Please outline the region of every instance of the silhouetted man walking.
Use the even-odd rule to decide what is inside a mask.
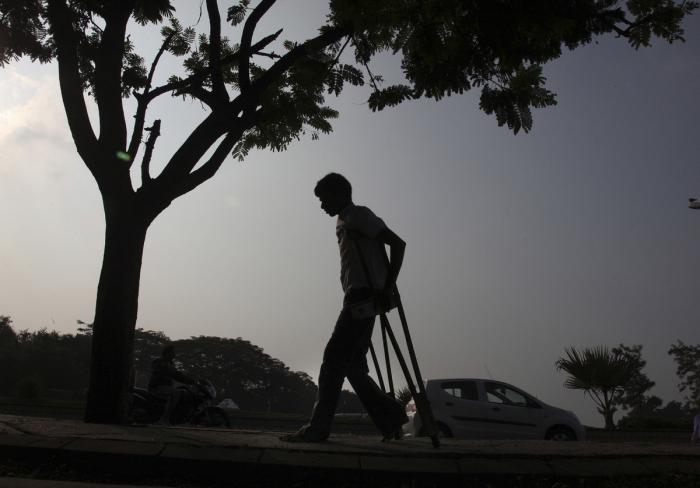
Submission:
[[[378,308],[387,309],[403,261],[405,242],[386,226],[384,222],[366,207],[354,205],[352,201],[352,188],[347,179],[340,174],[330,173],[317,183],[314,192],[321,202],[321,208],[331,216],[337,216],[336,233],[340,250],[341,270],[340,278],[344,296],[343,306],[331,337],[325,349],[318,380],[319,390],[310,422],[295,433],[280,439],[291,442],[321,442],[328,438],[344,378],[347,377],[371,418],[386,440],[400,436],[401,426],[408,420],[402,406],[392,397],[383,392],[369,375],[366,357],[371,341],[375,315],[357,314],[358,304],[375,298]],[[387,267],[384,256],[383,245],[390,245],[390,259]]]

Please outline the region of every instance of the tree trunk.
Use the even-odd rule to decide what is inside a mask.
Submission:
[[[85,421],[94,423],[123,424],[129,421],[129,390],[133,383],[133,339],[137,316],[140,275],[146,232],[152,219],[148,219],[133,194],[114,203],[104,199],[105,219],[105,237],[103,263],[98,286],[93,332],[89,386],[85,416]]]
[[[605,421],[605,430],[611,430],[615,429],[615,426],[613,417],[615,412],[615,408],[612,404],[612,399],[613,395],[608,396],[608,392],[604,392],[604,398],[603,413]]]
[[[616,429],[615,428],[615,426],[613,418],[613,413],[609,410],[608,409],[605,413],[605,429],[610,430]]]

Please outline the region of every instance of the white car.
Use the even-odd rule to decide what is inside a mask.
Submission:
[[[541,439],[565,441],[585,440],[585,429],[573,412],[550,406],[514,386],[498,381],[482,379],[437,379],[426,381],[426,392],[441,436],[469,439]],[[404,433],[416,436],[424,435],[420,417],[415,411],[415,404],[410,402],[407,408],[409,420],[403,427]]]

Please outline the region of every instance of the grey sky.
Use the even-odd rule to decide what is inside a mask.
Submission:
[[[602,424],[590,401],[562,387],[564,376],[553,367],[566,346],[643,344],[648,376],[658,384],[653,392],[668,401],[677,397],[675,367],[666,350],[676,339],[700,344],[700,248],[700,212],[686,209],[686,197],[700,194],[699,137],[700,19],[697,15],[686,23],[687,43],[635,51],[612,36],[566,55],[545,68],[549,86],[558,94],[559,106],[536,112],[533,132],[515,136],[478,109],[478,92],[438,102],[418,101],[373,115],[366,106],[367,89],[351,89],[327,101],[342,112],[332,134],[312,142],[309,136],[282,153],[254,152],[242,163],[230,159],[215,178],[171,205],[152,225],[147,240],[141,285],[139,327],[165,331],[172,339],[202,334],[246,338],[292,367],[315,376],[341,302],[338,255],[333,220],[322,212],[312,191],[316,181],[328,171],[340,171],[353,182],[356,202],[369,206],[409,243],[399,283],[425,377],[489,376],[513,383],[549,403],[572,409],[588,424]],[[76,319],[92,320],[104,229],[98,189],[75,153],[60,106],[55,65],[42,67],[19,63],[0,71],[0,275],[0,314],[11,315],[18,329],[47,327],[74,333]],[[259,31],[260,36],[285,25],[284,37],[297,40],[311,36],[324,15],[324,1],[280,1]],[[155,158],[163,162],[205,113],[197,104],[165,99],[148,116],[164,120]],[[148,63],[156,50],[157,36],[135,29],[134,37]],[[176,2],[189,23],[196,22],[199,2]],[[396,76],[393,61],[385,74]]]

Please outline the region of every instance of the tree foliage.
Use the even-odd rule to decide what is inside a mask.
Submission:
[[[0,371],[0,396],[11,396],[16,395],[28,398],[34,398],[55,392],[63,397],[74,398],[83,398],[86,389],[89,369],[90,338],[82,333],[72,334],[63,334],[43,328],[33,332],[25,330],[15,332],[11,325],[10,317],[0,317]]]
[[[678,385],[680,391],[685,394],[684,401],[685,399],[684,407],[690,411],[696,411],[700,410],[700,345],[691,345],[679,340],[677,343],[671,346],[668,352],[673,358],[676,363],[676,372],[680,381]]]
[[[208,378],[217,386],[220,398],[232,398],[241,409],[250,410],[301,413],[308,413],[313,405],[317,387],[307,373],[291,371],[283,362],[264,353],[263,349],[240,338],[232,339],[207,336],[197,336],[174,342],[178,362],[187,374],[196,378]]]
[[[649,402],[652,397],[646,394],[656,383],[651,381],[642,370],[646,365],[646,361],[642,357],[642,353],[643,345],[638,345],[628,346],[621,344],[611,350],[612,355],[623,358],[627,363],[630,370],[630,377],[618,394],[614,397],[613,401],[615,405],[623,409],[628,410],[642,409],[649,406]]]
[[[556,365],[558,370],[563,371],[569,375],[565,381],[564,386],[571,389],[578,389],[589,395],[596,405],[599,413],[604,416],[606,428],[611,429],[615,426],[613,417],[617,409],[615,405],[615,398],[623,394],[625,386],[634,375],[634,367],[623,354],[610,351],[607,347],[599,346],[579,351],[572,347],[565,349],[565,356],[557,360]]]
[[[618,427],[622,429],[637,430],[662,429],[682,429],[686,431],[692,430],[692,417],[679,401],[671,401],[662,407],[663,402],[659,397],[653,396],[647,398],[644,404],[636,407],[631,410],[622,418],[618,422]]]
[[[483,0],[467,2],[460,0],[330,0],[327,23],[319,28],[325,33],[341,31],[343,36],[330,36],[324,41],[305,45],[302,56],[295,55],[266,87],[266,111],[237,148],[236,155],[241,157],[254,147],[281,150],[308,129],[325,132],[335,112],[321,113],[324,91],[338,95],[345,84],[364,85],[366,75],[373,83],[368,99],[372,111],[422,97],[437,99],[481,87],[481,108],[515,132],[532,129],[532,109],[556,104],[555,95],[546,88],[541,65],[559,57],[565,49],[573,49],[589,43],[602,34],[610,33],[625,39],[635,49],[650,45],[654,37],[672,42],[683,39],[682,20],[699,6],[696,1],[646,0]],[[138,24],[162,24],[163,50],[178,57],[189,53],[184,63],[188,78],[172,77],[168,91],[211,102],[216,83],[209,68],[212,52],[218,53],[221,82],[232,89],[241,89],[238,78],[241,44],[233,44],[217,30],[195,38],[193,29],[182,27],[170,0],[136,0],[120,1],[0,0],[0,65],[25,55],[45,63],[57,55],[57,27],[51,16],[61,14],[72,24],[71,33],[78,49],[80,76],[86,89],[93,89],[100,48],[106,43],[105,34],[116,17],[132,17]],[[128,39],[123,41],[121,89],[125,97],[136,90],[145,97],[149,79],[144,60]],[[381,77],[369,71],[369,62],[380,53],[387,51],[400,56],[404,82],[381,87]],[[258,21],[275,1],[261,1],[255,9],[249,0],[229,3],[225,22],[235,28],[257,13]],[[338,63],[344,37],[353,44],[355,65]],[[261,78],[269,70],[250,64],[248,77]],[[303,46],[301,42],[288,41],[283,44],[287,54]],[[253,49],[249,54],[283,57]],[[296,110],[289,109],[294,100],[300,102]],[[257,127],[267,121],[267,128]]]
[[[241,409],[250,410],[307,414],[314,402],[317,387],[307,373],[291,371],[282,361],[271,357],[259,347],[245,340],[202,336],[172,342],[162,331],[136,329],[134,345],[134,375],[143,383],[147,382],[152,360],[160,354],[164,345],[173,343],[176,349],[178,366],[191,377],[210,379],[217,388],[219,400],[231,397]],[[88,378],[92,325],[79,321],[77,334],[64,334],[43,329],[33,332],[26,331],[14,332],[10,317],[0,316],[0,367],[3,373],[0,377],[0,396],[18,395],[27,398],[58,396],[79,399],[84,398]],[[356,406],[352,401],[355,394],[345,392],[349,410]]]

